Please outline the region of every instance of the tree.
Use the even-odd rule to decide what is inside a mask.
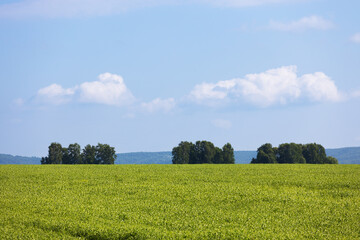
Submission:
[[[95,164],[96,160],[96,147],[89,144],[85,146],[81,155],[82,161],[85,164]]]
[[[172,163],[175,164],[188,164],[190,159],[190,152],[193,145],[191,142],[182,141],[178,146],[173,148],[172,153]]]
[[[194,144],[190,142],[181,142],[178,146],[173,148],[172,153],[173,157],[172,160],[173,164],[201,164],[206,163],[210,164],[215,163],[215,164],[230,163],[235,163],[234,151],[230,143],[225,144],[222,149],[214,146],[214,144],[208,141],[198,141]]]
[[[200,148],[201,150],[200,154],[201,158],[201,163],[214,163],[214,159],[216,151],[215,148],[214,144],[210,142],[206,141],[201,141],[200,146],[202,147]]]
[[[194,144],[193,144],[190,150],[190,153],[189,164],[198,164],[202,163],[201,154],[201,143],[202,142],[198,141]]]
[[[330,156],[327,156],[324,162],[326,164],[338,164],[338,160],[334,157]]]
[[[302,146],[301,144],[289,143],[285,143],[280,145],[277,151],[277,159],[276,159],[278,163],[306,163],[306,161],[302,153]]]
[[[214,162],[212,163],[219,164],[223,164],[224,162],[224,157],[223,150],[218,147],[215,147],[215,151]]]
[[[251,163],[300,163],[323,164],[325,163],[330,164],[337,164],[338,162],[336,158],[326,156],[325,148],[322,145],[314,143],[302,145],[303,144],[287,143],[280,144],[278,148],[274,147],[269,143],[263,145],[257,149],[257,158],[252,159]]]
[[[43,157],[41,161],[41,164],[60,164],[62,163],[63,151],[61,144],[54,142],[50,144],[50,145],[48,148],[48,155],[47,157]]]
[[[309,144],[303,145],[303,155],[306,160],[306,163],[315,164],[321,164],[326,162],[326,155],[325,148],[321,145],[314,143]]]
[[[215,147],[212,142],[204,141],[197,141],[193,146],[190,151],[190,156],[189,163],[192,164],[214,163],[214,159],[216,152]]]
[[[67,149],[70,164],[80,164],[84,162],[82,162],[81,153],[81,148],[79,144],[75,143],[74,144],[70,144]]]
[[[101,144],[99,143],[96,147],[95,163],[98,164],[114,164],[115,160],[117,156],[116,156],[114,147],[111,147],[107,144]]]
[[[42,157],[41,160],[41,164],[49,164],[49,158],[47,157]]]
[[[72,163],[70,159],[69,153],[68,152],[68,148],[63,148],[62,150],[63,154],[62,159],[62,164],[72,164]]]
[[[276,158],[276,154],[275,150],[270,143],[265,143],[267,144],[264,144],[257,149],[257,157],[252,159],[251,163],[277,163]]]
[[[68,148],[62,148],[61,144],[57,143],[52,143],[49,147],[49,151],[48,156],[41,158],[41,164],[114,164],[116,157],[115,148],[111,147],[107,144],[99,144],[95,147],[88,144],[83,150],[81,154],[81,149],[79,144],[75,143],[74,144],[70,144]]]
[[[68,148],[63,148],[62,151],[63,154],[62,159],[62,164],[78,164],[82,163],[81,150],[80,145],[76,143],[68,145]]]
[[[231,164],[234,164],[235,162],[234,154],[234,150],[231,145],[232,144],[228,143],[224,145],[222,149],[222,154],[223,158],[222,162],[219,163]]]

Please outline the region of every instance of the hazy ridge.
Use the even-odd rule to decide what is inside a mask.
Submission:
[[[172,164],[172,155],[170,151],[165,151],[163,152],[143,152],[121,153],[117,154],[117,159],[114,164]],[[330,149],[326,149],[327,155],[337,158],[340,164],[360,164],[360,147],[345,147],[347,148]],[[0,154],[0,164],[40,164],[41,158],[37,157],[33,157],[15,156],[7,154]],[[246,164],[250,163],[251,159],[256,156],[256,151],[234,151],[235,159],[236,164]]]

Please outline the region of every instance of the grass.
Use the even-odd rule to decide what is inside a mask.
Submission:
[[[52,165],[45,166],[1,165],[0,172],[0,239],[360,239],[360,165],[123,165],[101,166],[80,165],[76,166]]]

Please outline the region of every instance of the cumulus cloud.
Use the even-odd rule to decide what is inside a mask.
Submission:
[[[266,107],[274,105],[282,105],[301,100],[305,100],[313,102],[336,102],[344,100],[344,95],[339,92],[333,80],[324,73],[319,72],[297,76],[297,66],[284,66],[279,68],[271,69],[261,73],[252,74],[248,74],[241,78],[237,78],[211,83],[204,82],[195,86],[187,97],[188,100],[201,104],[213,106],[220,106],[229,103],[249,103],[256,106],[262,107]],[[169,112],[175,108],[177,104],[174,98],[163,99],[157,98],[149,102],[139,103],[125,84],[123,78],[119,75],[108,73],[99,74],[97,81],[85,82],[77,86],[70,88],[64,88],[60,85],[54,84],[38,90],[36,99],[43,103],[58,105],[73,102],[95,103],[116,106],[129,106],[134,108],[152,113],[157,112]],[[212,124],[219,126],[229,126],[224,122],[216,121]],[[355,98],[360,95],[357,91],[350,95]],[[23,99],[18,99],[19,105],[23,103]]]
[[[156,98],[150,102],[145,103],[145,102],[141,104],[141,107],[146,111],[151,113],[159,111],[166,112],[168,112],[172,110],[176,105],[175,99],[171,98],[165,99]]]
[[[304,91],[310,100],[315,101],[330,101],[335,102],[340,101],[342,97],[341,96],[334,82],[327,76],[323,73],[321,72],[317,72],[313,74],[306,74],[304,75],[299,79],[303,86]]]
[[[96,103],[110,105],[121,106],[131,104],[135,99],[131,93],[127,88],[124,82],[122,77],[118,75],[109,73],[105,73],[98,76],[99,81],[87,82],[83,82],[80,86],[76,86],[72,88],[65,89],[60,85],[56,84],[52,84],[42,89],[38,90],[36,98],[39,102],[58,105],[70,102],[71,101],[76,101],[92,103]]]
[[[202,4],[225,7],[242,7],[255,6],[267,4],[286,3],[299,2],[305,0],[189,0],[185,1],[181,0],[22,0],[14,3],[0,4],[0,17],[5,18],[17,18],[40,17],[49,18],[70,17],[93,16],[100,16],[117,14],[132,8],[147,7],[149,6],[178,4]]]
[[[242,78],[238,78],[229,80],[221,81],[217,83],[203,83],[194,87],[189,96],[193,101],[205,104],[210,101],[238,100],[248,102],[256,106],[265,107],[278,104],[283,105],[296,100],[302,97],[314,102],[335,101],[341,101],[341,96],[334,82],[327,76],[323,73],[319,72],[312,74],[308,74],[301,76],[297,76],[297,66],[285,66],[278,68],[268,70],[262,73],[254,74],[249,74]]]
[[[80,101],[85,102],[99,103],[103,104],[112,105],[116,105],[120,106],[122,105],[126,105],[130,103],[135,99],[131,93],[127,88],[124,82],[122,77],[118,75],[109,73],[99,74],[99,81],[87,82],[81,84],[79,88],[80,96]]]
[[[192,98],[197,100],[210,99],[222,99],[226,98],[228,94],[228,90],[232,88],[236,85],[235,81],[221,81],[217,83],[213,84],[214,83],[205,83],[199,84],[195,86],[191,93]]]
[[[355,43],[359,43],[360,45],[360,33],[357,33],[353,35],[350,40]]]
[[[238,88],[237,92],[246,100],[251,102],[257,105],[263,106],[267,106],[272,105],[277,103],[284,104],[295,99],[299,97],[301,92],[300,88],[300,84],[297,78],[296,71],[297,70],[296,66],[287,66],[283,67],[269,70],[263,73],[257,74],[250,74],[246,75],[244,79],[238,79]]]
[[[274,30],[283,31],[300,32],[311,29],[320,30],[328,30],[334,27],[334,24],[330,21],[325,19],[320,16],[312,15],[314,16],[304,17],[296,21],[289,22],[287,23],[274,21],[270,21],[269,28]]]
[[[37,95],[37,99],[41,101],[41,102],[53,104],[57,105],[66,103],[70,101],[71,101],[73,95],[75,94],[76,88],[71,88],[65,89],[61,86],[57,84],[53,84],[51,85],[46,87],[38,90]]]

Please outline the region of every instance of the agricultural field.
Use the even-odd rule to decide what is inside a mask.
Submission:
[[[39,166],[29,165],[1,165],[0,172],[0,239],[360,239],[360,165],[105,165],[46,165]]]

